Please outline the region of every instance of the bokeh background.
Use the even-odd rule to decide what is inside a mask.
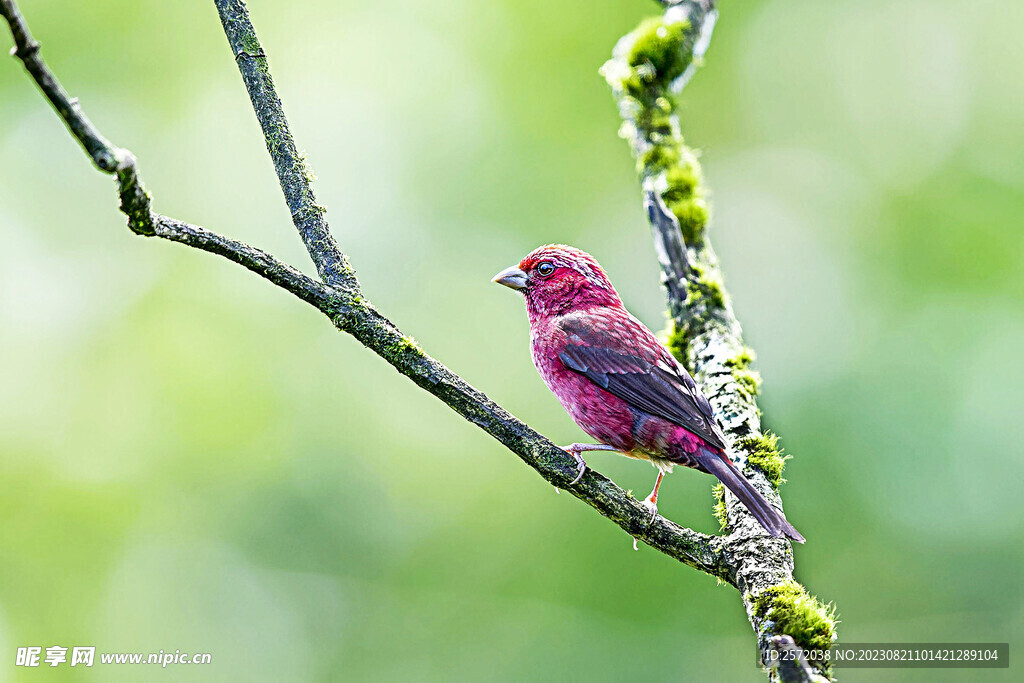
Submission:
[[[224,260],[128,233],[110,179],[94,171],[14,59],[0,65],[0,678],[100,680],[761,680],[750,628],[734,591],[645,547],[634,553],[628,537],[567,494],[560,496],[503,448],[291,297]],[[792,455],[784,491],[787,512],[810,541],[796,550],[798,575],[814,594],[837,603],[843,641],[1009,641],[1017,661],[1024,643],[1024,458],[1024,225],[1024,5],[1014,0],[774,1],[726,2],[705,66],[685,92],[683,126],[689,142],[701,149],[714,206],[713,233],[735,306],[764,375],[764,418]],[[663,299],[637,184],[611,96],[597,72],[617,39],[657,6],[640,0],[591,4],[558,0],[252,2],[251,8],[300,147],[307,150],[330,221],[370,297],[424,348],[558,443],[582,438],[531,367],[522,301],[488,279],[540,243],[568,241],[602,260],[632,310],[655,329],[664,326]],[[23,0],[23,8],[52,66],[107,136],[136,153],[158,210],[253,243],[309,270],[211,2]],[[15,670],[15,649],[27,645],[95,645],[99,651],[210,651],[213,665],[164,671],[125,666]],[[662,513],[705,532],[714,530],[708,477],[681,471],[664,488]],[[1019,680],[1019,661],[1010,671],[841,671],[843,681]],[[655,473],[643,464],[596,453],[590,463],[628,488],[646,493]]]

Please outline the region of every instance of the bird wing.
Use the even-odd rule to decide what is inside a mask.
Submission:
[[[586,377],[595,384],[627,402],[630,406],[683,427],[717,448],[727,449],[710,404],[697,387],[693,379],[664,346],[645,326],[623,310],[618,309],[566,315],[562,319],[559,326],[567,335],[567,347],[558,355],[561,362],[568,368]]]

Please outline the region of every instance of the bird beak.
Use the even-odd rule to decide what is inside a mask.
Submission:
[[[527,284],[527,277],[526,273],[516,266],[512,266],[500,272],[493,278],[493,282],[500,284],[515,290],[524,290]]]

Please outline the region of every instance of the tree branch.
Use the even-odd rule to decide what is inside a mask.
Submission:
[[[340,250],[326,221],[324,208],[318,204],[310,183],[311,172],[297,149],[270,73],[268,61],[251,22],[244,0],[214,0],[222,25],[259,122],[293,221],[323,281],[329,285],[358,289],[356,277],[345,256]]]
[[[486,397],[424,351],[367,301],[351,268],[333,238],[308,181],[311,173],[296,149],[263,52],[242,0],[215,0],[227,36],[260,123],[294,222],[322,280],[313,279],[259,249],[152,211],[132,154],[104,138],[48,69],[14,0],[0,0],[0,12],[10,26],[17,56],[72,133],[99,169],[117,178],[122,211],[136,234],[155,236],[223,256],[279,286],[324,313],[337,328],[350,334],[401,372],[509,448],[550,483],[570,491],[634,537],[683,562],[740,589],[763,655],[787,646],[786,634],[800,647],[832,633],[831,615],[792,580],[792,550],[785,540],[769,539],[731,495],[725,496],[729,536],[703,535],[660,517],[650,524],[646,508],[615,484],[590,468],[575,486],[576,464],[564,451]],[[704,236],[707,212],[700,198],[699,171],[694,154],[682,144],[668,87],[688,80],[709,36],[714,14],[710,1],[666,0],[666,16],[623,38],[604,71],[618,98],[641,174],[674,324],[671,346],[694,371],[724,423],[736,452],[745,452],[748,465],[759,463],[778,482],[782,462],[771,439],[760,435],[755,399],[757,382],[721,282],[717,261]],[[805,661],[775,672],[785,680],[812,680]],[[767,477],[747,467],[761,493],[776,496]],[[827,628],[809,619],[826,616]]]
[[[623,119],[622,134],[629,143],[635,159],[662,274],[671,321],[668,344],[674,353],[693,373],[724,427],[732,450],[750,480],[768,500],[781,507],[777,490],[785,460],[777,446],[777,437],[762,433],[756,400],[761,378],[750,367],[753,355],[743,342],[742,332],[725,290],[719,263],[706,234],[709,214],[697,155],[683,143],[674,98],[700,65],[718,15],[711,0],[676,0],[662,2],[667,8],[662,17],[649,19],[619,41],[602,71],[611,87]],[[798,660],[791,666],[776,668],[771,674],[787,681],[808,681],[832,674],[825,667],[816,672],[800,654],[800,648],[827,648],[835,638],[834,610],[811,597],[793,578],[793,550],[787,539],[765,538],[757,521],[732,494],[717,486],[717,511],[728,534],[722,541],[731,583],[740,590],[764,662],[780,661],[772,656],[784,651]]]
[[[62,88],[41,58],[14,0],[0,0],[0,13],[10,25],[15,42],[14,53],[26,62],[26,67],[76,138],[100,142],[85,149],[93,159],[131,158],[131,164],[96,164],[101,170],[123,176],[119,168],[130,169],[131,183],[119,183],[123,211],[130,217],[144,214],[148,229],[135,232],[173,241],[223,256],[265,278],[325,313],[337,328],[352,335],[419,385],[449,405],[452,409],[496,438],[549,482],[571,492],[635,537],[692,567],[724,579],[727,573],[717,537],[689,530],[661,517],[648,525],[649,514],[639,502],[601,474],[589,469],[577,485],[568,485],[576,477],[576,462],[556,445],[499,406],[432,357],[372,306],[358,287],[329,286],[302,273],[258,249],[199,227],[149,211],[149,199],[135,173],[134,157],[127,151],[116,147],[100,135]],[[324,242],[312,242],[312,251],[318,259]],[[137,202],[139,194],[146,199],[144,204]]]
[[[68,128],[100,170],[115,175],[118,181],[122,212],[127,215],[129,228],[138,234],[153,235],[154,229],[150,208],[150,198],[136,172],[136,162],[134,156],[127,150],[112,145],[96,128],[81,110],[77,99],[69,96],[46,65],[40,55],[40,45],[33,37],[19,9],[13,0],[0,0],[0,11],[9,25],[15,45],[10,53],[21,60],[25,67]]]

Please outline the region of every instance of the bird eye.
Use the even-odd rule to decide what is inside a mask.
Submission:
[[[554,272],[555,268],[553,264],[549,262],[541,262],[536,268],[536,272],[542,277],[548,277]]]

